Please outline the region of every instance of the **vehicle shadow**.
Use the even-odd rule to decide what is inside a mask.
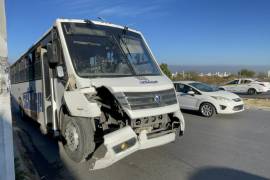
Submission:
[[[187,110],[181,109],[181,112],[184,113],[192,115],[197,116],[204,119],[237,119],[241,117],[243,115],[240,115],[244,112],[240,112],[232,114],[216,114],[211,117],[204,117],[199,111]]]
[[[185,113],[197,116],[204,117],[199,111],[189,110],[185,109],[181,109],[181,112],[184,113]]]
[[[18,138],[18,141],[20,141],[20,144],[24,150],[23,156],[25,161],[31,161],[34,167],[38,174],[41,179],[45,180],[68,179],[75,179],[72,173],[68,169],[61,159],[60,152],[59,141],[47,135],[43,135],[39,129],[39,124],[33,120],[28,117],[21,118],[19,111],[19,107],[17,102],[11,97],[11,110],[12,114],[13,134],[14,138]]]
[[[231,168],[221,167],[207,167],[198,170],[194,173],[193,173],[189,179],[190,180],[266,180],[270,178],[266,178],[256,175],[246,172],[240,170],[236,170]]]

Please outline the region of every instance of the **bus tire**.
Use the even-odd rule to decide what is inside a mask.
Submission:
[[[66,115],[63,116],[62,125],[62,130],[61,130],[63,138],[63,146],[66,153],[69,157],[71,159],[76,162],[83,162],[95,149],[94,134],[94,130],[90,121],[90,119],[86,118],[77,117],[73,117]]]

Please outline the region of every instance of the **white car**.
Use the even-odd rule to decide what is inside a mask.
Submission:
[[[222,90],[224,90],[237,93],[247,93],[251,95],[256,94],[258,94],[270,91],[270,83],[268,82],[263,82],[257,81],[253,79],[246,78],[244,79],[236,79],[227,83],[219,88]]]
[[[200,82],[192,81],[178,81],[174,83],[181,110],[184,109],[200,111],[201,114],[206,117],[210,117],[215,114],[230,114],[239,112],[244,111],[244,104],[241,98],[237,95],[233,93],[225,91],[220,90],[211,86]]]

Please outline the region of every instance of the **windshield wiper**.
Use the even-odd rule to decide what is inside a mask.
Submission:
[[[131,53],[126,42],[121,38],[123,37],[119,35],[119,40],[124,44],[125,48],[127,51],[130,57],[132,57]]]
[[[124,51],[122,47],[117,40],[113,34],[112,36],[115,42],[121,51],[124,56],[125,56],[127,63],[131,70],[134,75],[136,75],[136,73],[131,63],[130,62],[128,57]]]

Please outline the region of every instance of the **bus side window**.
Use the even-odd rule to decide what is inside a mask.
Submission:
[[[27,75],[29,81],[35,80],[34,79],[34,70],[33,59],[32,54],[29,54],[27,57],[28,68]]]
[[[41,63],[40,56],[37,56],[40,54],[36,53],[36,51],[35,49],[32,53],[32,56],[36,57],[34,59],[34,65],[33,63],[34,69],[34,79],[36,80],[40,80],[42,78],[41,67]]]
[[[13,65],[10,69],[10,80],[11,84],[14,84],[14,67]]]
[[[19,73],[19,63],[16,63],[15,66],[15,83],[16,83],[20,82],[18,81]]]
[[[22,58],[20,68],[21,70],[20,71],[21,81],[24,82],[28,79],[26,77],[27,71],[26,66],[26,62],[25,58]]]

